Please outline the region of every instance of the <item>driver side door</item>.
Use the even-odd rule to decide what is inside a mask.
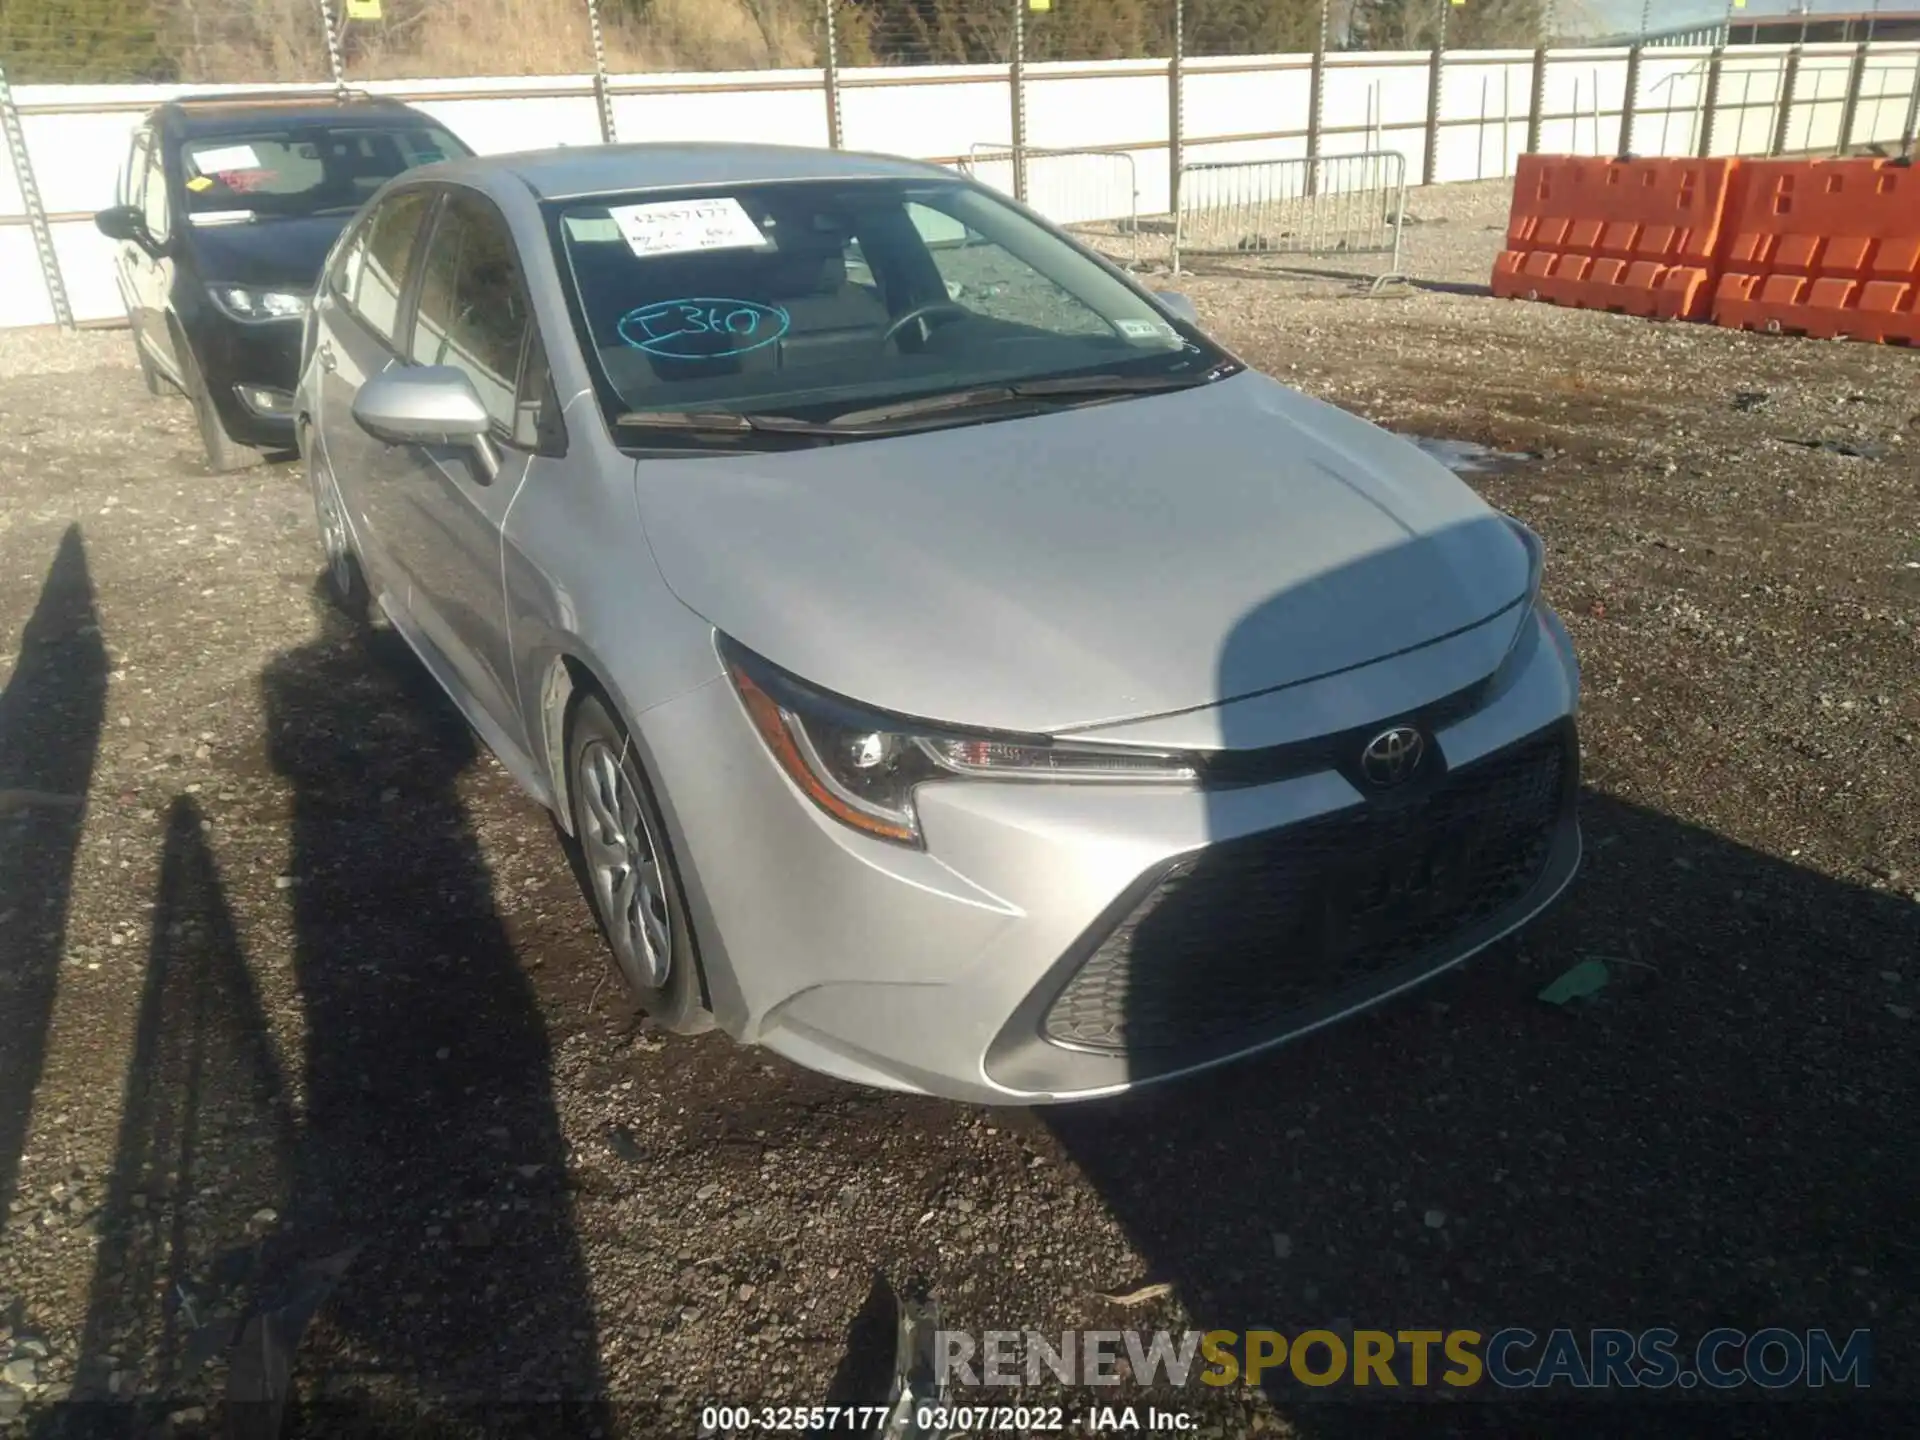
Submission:
[[[450,367],[463,373],[491,416],[491,433],[482,440],[496,463],[488,465],[472,446],[407,445],[392,448],[384,506],[395,560],[411,586],[411,615],[435,650],[447,684],[503,759],[527,746],[508,633],[502,534],[510,506],[535,461],[537,414],[545,394],[545,365],[519,255],[506,217],[480,192],[448,186],[422,255],[404,363]]]

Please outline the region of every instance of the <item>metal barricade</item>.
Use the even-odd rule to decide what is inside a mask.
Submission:
[[[1118,263],[1132,269],[1138,261],[1138,189],[1134,155],[1124,150],[1026,148],[1017,153],[1025,171],[1027,205]],[[975,143],[960,168],[972,178],[1012,195],[1017,152],[1009,144]]]
[[[1340,156],[1256,161],[1198,162],[1180,166],[1179,209],[1174,219],[1173,271],[1179,273],[1183,255],[1338,257],[1375,254],[1389,257],[1384,271],[1373,278],[1373,289],[1404,276],[1401,267],[1401,239],[1405,215],[1406,158],[1395,151],[1372,151]]]

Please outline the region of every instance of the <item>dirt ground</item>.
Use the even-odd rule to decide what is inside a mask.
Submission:
[[[215,1424],[233,1366],[218,1351],[233,1317],[288,1299],[318,1307],[296,1357],[303,1397],[466,1416],[581,1433],[693,1436],[706,1403],[877,1402],[891,1361],[889,1292],[930,1282],[952,1327],[980,1329],[1614,1326],[1871,1329],[1875,1395],[1920,1398],[1920,1018],[1920,355],[1494,302],[1479,291],[1498,243],[1498,188],[1414,196],[1409,292],[1373,299],[1331,282],[1207,273],[1181,279],[1220,338],[1278,377],[1396,428],[1540,457],[1471,481],[1546,537],[1548,584],[1583,660],[1586,868],[1563,904],[1518,939],[1411,998],[1251,1064],[1133,1098],[1057,1110],[992,1111],[852,1089],[722,1039],[654,1035],[620,995],[552,831],[393,646],[338,633],[315,604],[315,526],[294,466],[206,477],[186,405],[144,394],[126,334],[0,334],[0,1071],[0,1421],[60,1397],[134,1399],[172,1435]],[[1278,1380],[1262,1390],[1159,1395],[1214,1433],[1379,1434],[1385,1416]],[[1614,977],[1591,1004],[1555,1009],[1536,992],[1590,957]],[[1516,1417],[1512,1406],[1397,1407],[1428,1433]],[[1168,1293],[1129,1309],[1100,1298],[1160,1281]],[[1741,1412],[1745,1434],[1795,1418],[1768,1406]]]

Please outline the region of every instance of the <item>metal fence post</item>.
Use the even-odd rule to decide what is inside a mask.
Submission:
[[[1436,183],[1444,69],[1444,55],[1447,15],[1450,0],[1437,0],[1438,23],[1430,61],[1429,86],[1422,184],[1428,186]]]
[[[1702,104],[1703,114],[1697,146],[1698,158],[1709,158],[1712,153],[1725,50],[1725,45],[1715,45],[1710,56]]]
[[[1307,195],[1317,194],[1320,168],[1317,162],[1321,159],[1324,110],[1325,76],[1330,15],[1330,0],[1321,0],[1319,8],[1319,22],[1310,78],[1310,94],[1306,143],[1308,164],[1305,181]]]
[[[603,33],[599,13],[598,0],[586,0],[594,70],[594,88],[603,143],[612,144],[618,139],[606,62]]]
[[[1174,221],[1173,272],[1178,275],[1180,267],[1180,250],[1179,219],[1181,199],[1181,171],[1183,163],[1183,90],[1184,0],[1175,0],[1173,14],[1174,22],[1171,57],[1169,63],[1169,189],[1170,211]]]
[[[3,64],[0,64],[0,125],[3,129],[16,181],[26,212],[46,290],[56,321],[62,329],[74,329],[74,321],[53,241],[46,211],[35,180],[20,118]]]
[[[1920,57],[1917,57],[1912,89],[1902,134],[1901,149],[1902,156],[1910,158],[1914,152],[1917,130],[1920,130]]]
[[[1623,107],[1617,153],[1622,158],[1634,153],[1634,134],[1643,49],[1643,45],[1637,42],[1629,52],[1624,87]]]
[[[1849,71],[1848,85],[1840,122],[1835,154],[1843,157],[1851,149],[1852,137],[1857,117],[1868,59],[1869,43],[1864,41],[1857,45]]]
[[[1802,49],[1797,45],[1789,51],[1784,63],[1779,104],[1769,154],[1778,157],[1785,153],[1796,94]]]
[[[830,148],[843,149],[844,139],[840,106],[840,87],[837,49],[836,0],[823,0],[825,33],[824,93],[829,142]]]
[[[1533,57],[1526,148],[1528,153],[1539,153],[1541,146],[1545,92],[1548,63],[1548,49],[1544,42],[1538,46]]]
[[[1027,195],[1025,83],[1024,68],[1025,15],[1027,0],[1009,0],[1013,11],[1013,32],[1010,83],[1013,185],[1015,199],[1025,202]]]
[[[339,20],[333,0],[319,0],[319,5],[332,80],[337,97],[344,99],[347,94],[342,39]]]

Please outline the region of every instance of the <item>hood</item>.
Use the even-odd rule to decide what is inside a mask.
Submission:
[[[1020,419],[786,453],[635,462],[641,516],[664,579],[683,602],[727,635],[810,683],[878,708],[958,725],[1042,733],[1192,709],[1331,673],[1434,641],[1495,614],[1526,592],[1529,556],[1503,519],[1441,465],[1394,435],[1252,372],[1202,387]]]
[[[229,283],[310,292],[315,288],[326,253],[354,216],[341,214],[301,218],[283,217],[250,222],[185,226],[200,274],[211,284]]]

